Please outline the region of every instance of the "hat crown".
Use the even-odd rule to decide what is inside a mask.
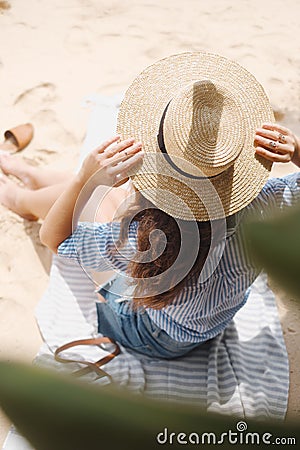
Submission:
[[[216,176],[231,166],[237,158],[242,150],[244,145],[245,134],[241,128],[243,121],[241,108],[235,95],[227,87],[213,81],[205,79],[195,81],[180,89],[170,102],[168,106],[164,120],[163,131],[165,147],[169,156],[180,157],[180,169],[195,176]],[[178,157],[175,161],[178,165]]]
[[[130,173],[134,186],[157,207],[174,217],[186,220],[206,221],[232,215],[246,206],[258,195],[268,178],[272,163],[256,154],[253,145],[255,129],[265,122],[274,122],[273,112],[265,92],[254,76],[236,62],[215,54],[198,51],[172,55],[154,63],[139,74],[127,90],[119,111],[117,132],[124,138],[134,137],[142,142],[145,155],[141,166]],[[177,194],[170,198],[169,192]],[[215,188],[214,194],[209,187]]]

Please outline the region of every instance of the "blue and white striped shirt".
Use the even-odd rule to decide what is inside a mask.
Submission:
[[[249,205],[234,216],[236,227],[228,232],[222,256],[219,263],[207,280],[204,275],[202,282],[200,277],[192,280],[184,287],[171,304],[159,310],[146,308],[147,313],[156,325],[167,332],[174,340],[189,342],[203,342],[214,337],[222,331],[246,301],[249,293],[248,289],[257,275],[257,270],[251,263],[247,255],[241,224],[247,213],[257,213],[264,218],[273,208],[280,209],[293,204],[300,200],[300,172],[281,178],[273,178],[268,181],[257,198]],[[58,255],[79,260],[86,270],[103,271],[114,269],[125,272],[128,262],[135,254],[137,247],[136,239],[138,223],[134,222],[130,225],[127,244],[122,250],[122,254],[113,251],[120,232],[120,226],[118,222],[104,224],[90,223],[79,223],[77,229],[58,247]],[[210,261],[207,262],[206,270],[210,270]],[[214,252],[209,256],[213,260]],[[219,248],[215,248],[216,256]]]

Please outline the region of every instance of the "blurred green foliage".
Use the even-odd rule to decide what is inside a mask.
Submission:
[[[265,271],[269,274],[288,292],[298,300],[300,296],[300,204],[295,207],[287,209],[283,212],[267,220],[247,223],[246,229],[249,250],[257,264],[263,267]]]
[[[32,444],[36,450],[69,450],[112,449],[149,450],[162,445],[157,442],[157,435],[167,429],[167,444],[175,448],[190,447],[177,441],[179,433],[185,433],[186,437],[180,435],[180,440],[186,440],[190,433],[216,433],[218,440],[222,434],[230,430],[238,436],[236,425],[240,419],[207,413],[199,408],[185,405],[148,399],[143,396],[115,386],[97,386],[77,381],[68,376],[32,366],[0,362],[0,402],[3,409],[19,430]],[[299,443],[300,436],[299,429],[296,425],[266,422],[257,422],[247,419],[247,432],[264,434],[269,433],[274,437],[295,437]],[[238,443],[234,444],[234,448],[246,448],[239,438]],[[232,448],[225,437],[221,448]],[[162,444],[165,435],[160,436]]]

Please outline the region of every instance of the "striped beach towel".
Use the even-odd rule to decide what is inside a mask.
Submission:
[[[288,360],[274,295],[267,285],[267,278],[265,274],[261,274],[254,283],[247,303],[236,315],[233,321],[220,335],[200,346],[185,356],[171,360],[155,359],[132,352],[122,348],[122,353],[104,367],[116,383],[154,398],[197,404],[206,407],[208,411],[213,411],[242,417],[269,418],[283,419],[286,411],[288,392]],[[37,364],[54,367],[58,370],[66,370],[60,363],[54,362],[53,353],[57,347],[71,340],[97,336],[97,331],[94,285],[76,262],[55,256],[52,266],[49,286],[37,309],[37,319],[46,344],[41,350],[36,359]],[[106,353],[102,350],[92,347],[78,351],[72,350],[68,356],[81,359],[96,360]],[[94,375],[89,375],[90,382],[106,383],[108,379],[98,378]],[[74,370],[80,367],[72,363],[69,369]]]

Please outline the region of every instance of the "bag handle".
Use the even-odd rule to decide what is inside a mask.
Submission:
[[[55,360],[62,363],[68,363],[70,362],[83,364],[87,366],[72,373],[74,376],[78,377],[84,375],[92,370],[94,371],[101,377],[107,376],[111,382],[113,381],[111,376],[105,371],[100,367],[107,363],[120,353],[120,347],[115,341],[108,337],[100,337],[96,338],[84,339],[72,341],[61,346],[56,349],[54,355]],[[109,343],[116,345],[114,351],[95,362],[84,361],[66,358],[59,356],[62,352],[76,346],[83,345],[96,345],[102,347],[102,345]]]

